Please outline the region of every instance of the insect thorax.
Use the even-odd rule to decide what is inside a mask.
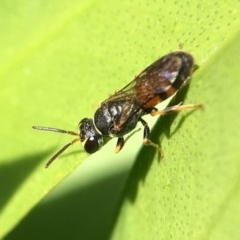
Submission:
[[[101,107],[95,112],[94,118],[94,122],[96,127],[104,136],[117,137],[121,137],[133,130],[135,128],[140,117],[144,114],[144,110],[140,106],[138,102],[133,100],[128,101],[126,100],[118,100],[102,103]]]

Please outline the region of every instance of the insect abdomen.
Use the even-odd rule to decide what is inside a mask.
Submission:
[[[161,58],[155,62],[143,71],[137,78],[139,78],[135,87],[137,91],[137,97],[140,102],[143,103],[145,108],[150,108],[165,100],[174,94],[186,81],[191,74],[194,62],[193,57],[189,54],[185,52],[177,51],[179,52],[173,52]]]

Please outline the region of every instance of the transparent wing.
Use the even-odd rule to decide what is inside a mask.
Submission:
[[[145,69],[135,77],[135,79],[104,101],[104,103],[111,102],[109,101],[121,102],[122,106],[124,101],[124,109],[121,115],[118,120],[119,122],[118,128],[123,127],[133,115],[139,113],[139,110],[142,110],[142,114],[145,114],[147,109],[151,109],[159,103],[165,100],[174,94],[183,84],[188,78],[191,73],[193,65],[193,58],[190,54],[181,51],[177,51],[164,56],[156,61]],[[135,110],[128,114],[129,110],[134,106]]]
[[[135,79],[125,86],[125,87],[118,91],[103,102],[123,100],[125,99],[129,101],[129,100],[138,101],[140,105],[144,106],[151,107],[155,106],[158,102],[165,100],[168,96],[165,97],[160,95],[167,92],[171,89],[173,84],[175,81],[181,66],[182,60],[177,56],[169,54],[161,58],[156,61],[136,76]],[[159,97],[149,105],[148,103],[157,97]]]

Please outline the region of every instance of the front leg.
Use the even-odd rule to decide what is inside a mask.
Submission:
[[[124,138],[123,137],[119,137],[117,141],[117,143],[115,149],[115,153],[117,153],[123,148],[124,144]]]
[[[149,139],[150,133],[150,129],[146,121],[145,122],[142,118],[138,119],[140,120],[144,127],[143,141],[144,145],[149,146],[155,147],[160,153],[162,159],[164,159],[164,155],[162,150],[158,145],[154,143]]]

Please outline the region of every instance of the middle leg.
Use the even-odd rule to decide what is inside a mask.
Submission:
[[[162,150],[158,145],[154,143],[149,139],[150,133],[150,129],[146,121],[145,121],[141,118],[140,117],[140,122],[143,124],[144,128],[143,141],[144,145],[155,147],[160,153],[162,159],[164,159],[164,155]]]

